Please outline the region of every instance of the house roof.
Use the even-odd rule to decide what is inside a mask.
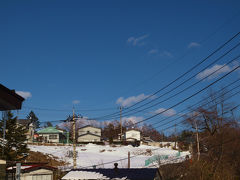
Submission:
[[[48,166],[41,164],[31,164],[33,165],[29,164],[31,165],[22,165],[21,168],[21,173],[26,173],[36,170],[41,169],[45,169],[54,171],[58,168],[50,167],[52,166]],[[12,167],[8,167],[7,169],[7,172],[16,172],[16,166]]]
[[[93,179],[99,180],[99,179],[103,180],[106,179],[110,179],[106,177],[99,173],[86,171],[71,171],[68,173],[63,177],[62,176],[62,180],[77,179],[88,179],[95,180]]]
[[[1,84],[0,85],[0,111],[11,110],[21,109],[22,103],[24,100],[25,99],[14,92],[16,91],[12,90],[11,90]]]
[[[126,132],[131,131],[136,131],[141,132],[139,130],[135,129],[128,129],[130,130],[126,130]]]
[[[101,137],[101,136],[94,134],[90,132],[87,132],[87,133],[79,135],[77,136],[79,137],[87,135],[91,135],[99,137]]]
[[[93,172],[98,173],[110,179],[117,178],[125,178],[131,180],[153,180],[155,177],[157,173],[157,168],[132,168],[128,169],[124,168],[120,168],[118,169],[79,169],[73,170],[70,172],[75,172],[73,171],[80,172],[85,172],[83,171],[89,172]],[[70,177],[69,179],[71,179]]]
[[[88,125],[78,128],[78,130],[81,129],[88,127],[97,128],[95,129],[100,129],[101,131],[101,128],[95,127],[91,125]]]
[[[54,134],[52,133],[57,134],[64,133],[62,131],[57,129],[53,127],[49,127],[42,129],[37,132],[39,134]]]

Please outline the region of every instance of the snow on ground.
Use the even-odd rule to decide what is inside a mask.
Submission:
[[[127,156],[129,151],[132,158],[130,163],[131,168],[153,167],[153,162],[148,159],[153,159],[157,157],[161,157],[161,163],[168,163],[177,162],[181,161],[185,159],[186,155],[189,155],[189,152],[179,152],[170,148],[162,148],[151,146],[142,145],[138,147],[134,147],[130,145],[128,146],[120,146],[112,147],[108,145],[103,145],[87,144],[88,145],[77,146],[76,150],[77,150],[78,154],[77,161],[77,168],[92,168],[95,164],[99,168],[113,168],[115,163],[111,161],[116,161],[120,159],[124,159],[117,162],[119,168],[126,168],[128,163]],[[74,147],[68,146],[45,146],[29,145],[30,151],[41,152],[47,154],[53,155],[66,162],[70,163],[69,167],[70,169],[73,163],[72,158],[67,156],[67,152],[70,150],[72,151]],[[145,160],[148,160],[148,163],[146,164]]]

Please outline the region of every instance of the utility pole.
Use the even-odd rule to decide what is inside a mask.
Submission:
[[[198,128],[195,118],[194,120],[196,132],[197,146],[197,158],[198,162],[200,158],[200,152],[199,141]]]
[[[174,143],[175,150],[176,148],[176,143],[177,139],[176,128],[176,124],[173,126],[175,127],[174,130],[175,134],[174,132],[175,136],[175,145]]]
[[[130,169],[130,152],[128,152],[128,169]]]
[[[77,166],[76,159],[76,120],[74,116],[74,107],[73,109],[73,167],[75,170]]]
[[[122,143],[122,106],[120,106],[120,139]]]

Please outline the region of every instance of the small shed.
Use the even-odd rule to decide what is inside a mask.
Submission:
[[[54,174],[57,169],[53,167],[44,165],[42,164],[30,164],[26,165],[22,165],[21,167],[21,171],[20,178],[22,180],[54,180]],[[12,167],[8,167],[7,170],[7,179],[10,179],[15,178],[16,174],[16,166]]]

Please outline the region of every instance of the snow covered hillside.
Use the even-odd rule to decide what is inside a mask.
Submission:
[[[120,146],[112,147],[108,145],[103,146],[103,145],[88,144],[80,147],[78,145],[77,150],[78,154],[77,159],[77,164],[78,168],[92,168],[95,164],[99,168],[113,168],[114,161],[121,159],[123,159],[117,162],[119,168],[126,168],[128,160],[127,161],[128,153],[130,151],[131,159],[131,168],[153,167],[152,166],[155,160],[159,161],[159,158],[161,163],[167,163],[178,162],[184,160],[186,156],[190,152],[183,152],[179,153],[179,152],[170,148],[161,148],[150,146],[142,145],[138,147],[126,146]],[[71,167],[73,162],[72,158],[69,155],[69,151],[72,151],[73,148],[70,146],[43,146],[29,145],[30,151],[40,152],[53,155],[66,162],[70,163],[69,167]]]

